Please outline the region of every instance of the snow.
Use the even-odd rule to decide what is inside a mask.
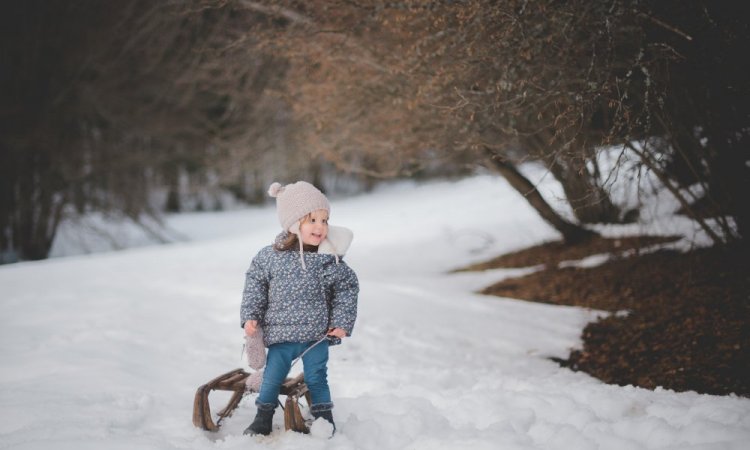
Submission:
[[[475,294],[485,285],[535,269],[494,270],[478,273],[450,273],[451,269],[557,237],[502,179],[482,174],[464,180],[390,184],[364,196],[332,199],[332,223],[353,228],[356,237],[346,261],[357,271],[361,282],[359,317],[353,336],[331,351],[329,378],[335,403],[336,435],[329,440],[318,422],[310,436],[283,431],[283,415],[277,412],[270,437],[243,436],[242,432],[254,415],[253,395],[245,398],[237,411],[216,434],[194,428],[190,419],[195,388],[219,374],[245,364],[239,359],[243,340],[237,317],[245,269],[258,249],[272,240],[278,228],[273,207],[169,217],[168,226],[187,241],[153,246],[144,238],[126,250],[75,255],[0,267],[0,354],[0,448],[27,449],[431,449],[741,449],[750,441],[750,399],[606,385],[591,377],[559,367],[549,357],[563,357],[580,344],[580,330],[602,312]],[[662,216],[662,222],[602,229],[612,234],[660,229],[672,217]],[[70,241],[58,244],[70,254],[96,250]],[[217,391],[211,396],[214,411],[225,398]],[[552,200],[556,185],[541,182]],[[688,237],[702,240],[699,230]],[[681,224],[689,233],[693,224]]]

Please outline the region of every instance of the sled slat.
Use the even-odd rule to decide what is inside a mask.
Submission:
[[[194,425],[199,428],[206,429],[202,418],[204,413],[202,408],[202,391],[200,387],[195,395],[193,407],[193,412],[192,421]]]
[[[218,430],[218,426],[213,422],[210,411],[210,406],[208,398],[208,391],[203,398],[203,407],[204,413],[203,418],[205,429],[212,431]]]
[[[244,381],[249,375],[245,373],[238,373],[233,375],[228,378],[217,383],[217,389],[228,390],[236,390],[238,386],[238,382],[243,381],[242,385],[244,390]]]
[[[301,383],[304,383],[304,375],[305,374],[301,373],[295,377],[286,379],[282,384],[280,388],[290,390]]]
[[[236,369],[221,375],[213,379],[204,385],[209,387],[212,389],[223,380],[237,374],[246,372],[242,369]]]
[[[285,417],[285,430],[291,430],[307,434],[309,430],[302,416],[299,408],[298,397],[291,395],[286,398],[284,413]]]
[[[220,411],[218,413],[219,418],[217,422],[217,426],[220,426],[221,421],[226,417],[230,417],[238,406],[244,394],[244,391],[235,391],[227,405]]]

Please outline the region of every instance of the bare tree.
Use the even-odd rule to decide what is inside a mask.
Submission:
[[[168,186],[176,196],[180,178],[217,178],[222,186],[248,198],[254,197],[276,172],[305,173],[316,177],[324,163],[372,178],[459,171],[483,163],[503,174],[568,241],[587,235],[581,226],[551,215],[557,213],[531,191],[514,166],[528,160],[540,161],[561,184],[579,223],[617,222],[625,216],[609,195],[607,182],[620,167],[603,171],[597,163],[601,148],[621,145],[638,155],[640,166],[655,172],[688,210],[698,199],[712,204],[717,215],[712,220],[695,216],[717,243],[747,237],[750,207],[743,197],[750,187],[747,151],[750,83],[739,65],[750,38],[745,18],[748,6],[704,3],[700,0],[573,1],[469,0],[463,2],[314,0],[308,1],[195,0],[190,2],[130,0],[107,6],[91,0],[18,2],[0,19],[8,37],[2,42],[2,53],[12,70],[2,71],[2,188],[0,226],[3,252],[25,258],[44,257],[63,213],[70,208],[120,211],[132,217],[149,211],[153,186]]]
[[[485,160],[481,148],[490,147],[507,165],[530,159],[541,161],[561,183],[580,222],[618,222],[626,217],[611,199],[606,183],[612,173],[602,172],[596,161],[601,148],[639,142],[641,165],[664,175],[678,196],[689,195],[690,187],[674,177],[664,157],[687,168],[722,212],[717,222],[720,231],[710,233],[718,243],[738,237],[725,215],[731,215],[743,231],[748,213],[739,193],[748,187],[746,147],[748,127],[747,103],[733,100],[729,94],[745,95],[748,83],[723,55],[725,51],[740,59],[740,49],[748,43],[747,25],[740,21],[746,6],[707,5],[698,0],[689,2],[637,1],[547,1],[385,2],[239,2],[243,5],[284,22],[286,28],[265,39],[291,62],[287,80],[295,111],[307,126],[304,140],[315,151],[342,166],[378,176],[416,173],[435,155],[448,164]],[[730,76],[709,73],[702,65],[703,58],[721,65]],[[696,32],[707,38],[702,42],[692,39]],[[706,230],[713,226],[702,220]]]
[[[255,1],[249,7],[261,9],[268,15],[289,18],[286,29],[265,38],[271,46],[291,61],[286,83],[301,123],[308,125],[301,129],[302,137],[316,155],[321,155],[341,168],[375,177],[413,176],[436,166],[451,167],[457,172],[470,165],[485,164],[486,158],[483,148],[491,147],[496,152],[520,141],[516,135],[498,132],[496,106],[490,103],[494,97],[478,88],[478,77],[485,77],[486,68],[473,67],[464,42],[473,32],[472,21],[455,13],[469,13],[460,6],[422,2],[386,4],[379,2],[350,3],[312,2],[302,5],[280,2],[260,8]],[[539,196],[534,196],[533,206],[556,226],[566,239],[575,240],[591,233],[563,219]],[[514,172],[517,180],[521,172],[506,170],[517,161],[507,152],[501,157],[504,164],[492,163],[488,166],[506,175]],[[473,36],[484,49],[495,44],[487,36]],[[511,182],[529,200],[527,185]],[[486,142],[491,133],[494,141]]]
[[[285,61],[258,49],[246,33],[250,28],[270,26],[254,13],[226,6],[208,7],[200,2],[154,2],[131,0],[109,4],[93,1],[34,1],[14,3],[3,15],[2,55],[8,69],[2,71],[2,162],[0,210],[0,248],[4,260],[46,258],[57,227],[64,213],[94,211],[115,212],[138,221],[140,214],[156,214],[159,208],[152,201],[154,188],[164,186],[174,189],[181,173],[200,178],[208,169],[229,185],[266,159],[271,149],[295,153],[289,106],[283,98],[265,93],[285,75]]]

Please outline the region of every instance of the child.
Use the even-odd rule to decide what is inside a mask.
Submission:
[[[330,206],[324,194],[308,182],[301,181],[281,187],[277,182],[269,187],[269,195],[276,198],[278,216],[283,230],[273,245],[265,247],[255,256],[247,273],[241,308],[241,325],[249,337],[262,328],[264,343],[268,351],[259,397],[256,399],[257,415],[244,434],[270,434],[281,383],[285,380],[293,360],[302,354],[305,380],[311,396],[311,412],[314,418],[325,418],[335,428],[332,413],[333,405],[327,380],[328,346],[340,343],[342,337],[351,335],[357,312],[358,281],[355,272],[340,259],[345,253],[352,239],[352,233],[348,229],[328,225]]]

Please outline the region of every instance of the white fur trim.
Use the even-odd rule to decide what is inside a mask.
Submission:
[[[345,255],[353,239],[353,232],[347,228],[335,226],[329,226],[327,237],[318,247],[318,253],[327,254],[331,254],[341,256]]]

